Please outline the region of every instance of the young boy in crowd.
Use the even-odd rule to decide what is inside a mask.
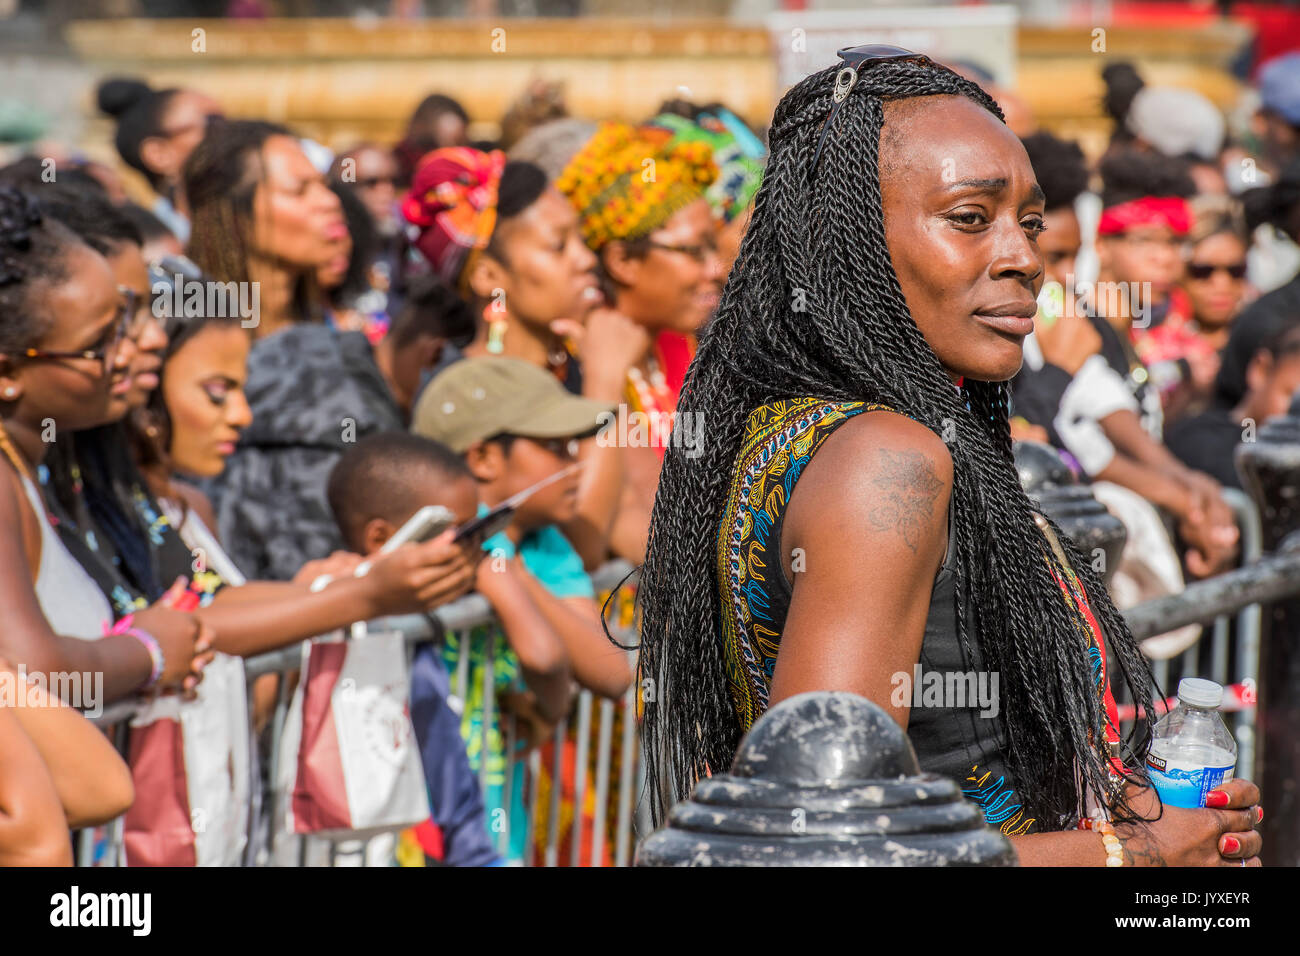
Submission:
[[[544,369],[513,358],[475,358],[458,361],[436,377],[422,395],[413,414],[413,431],[445,444],[460,455],[479,486],[480,514],[574,464],[578,440],[597,431],[614,407],[574,396]],[[561,643],[574,681],[601,696],[617,700],[632,682],[632,670],[626,653],[606,638],[592,583],[581,559],[558,526],[573,518],[579,478],[575,472],[538,490],[518,505],[510,525],[483,545],[490,555],[480,570],[478,586],[500,615],[508,600],[536,609]],[[567,711],[568,699],[553,701],[536,692],[533,698],[504,697],[517,716],[530,717],[526,710],[535,704],[539,720],[525,722],[532,727],[555,721]],[[502,616],[510,646],[498,645],[492,655],[498,698],[511,691],[517,628]],[[522,772],[517,774],[508,812],[513,859],[523,855]],[[476,716],[462,724],[473,762],[479,748]],[[472,669],[477,670],[485,641],[472,641],[469,650]],[[449,640],[444,649],[448,669],[454,668],[459,647]],[[495,778],[494,763],[504,764],[503,754],[490,753],[489,778]],[[467,702],[466,715],[480,712],[482,700]],[[507,598],[501,593],[522,585],[523,597]]]
[[[478,489],[459,458],[439,444],[402,432],[387,432],[363,438],[340,459],[331,472],[327,491],[329,503],[348,550],[368,557],[378,552],[408,518],[425,505],[445,506],[460,523],[475,516]],[[431,643],[419,647],[412,666],[411,716],[428,788],[433,818],[414,833],[424,855],[446,865],[474,866],[503,863],[489,834],[479,780],[470,766],[456,713],[449,707],[450,681],[439,652]]]
[[[554,525],[571,517],[576,496],[576,474],[541,489],[521,503],[508,529],[482,543],[490,558],[481,563],[476,587],[492,605],[505,634],[472,633],[462,651],[461,634],[449,634],[441,648],[422,647],[412,674],[412,713],[429,782],[434,814],[448,848],[447,861],[487,862],[455,845],[478,838],[486,800],[494,832],[502,830],[503,814],[511,831],[508,859],[522,861],[524,826],[522,767],[507,781],[505,742],[495,711],[508,708],[528,728],[517,736],[532,737],[565,715],[571,699],[572,679],[604,696],[618,697],[632,680],[627,656],[605,638],[590,581],[576,552]],[[369,437],[350,450],[330,478],[329,499],[348,547],[362,554],[374,554],[418,508],[437,504],[450,509],[459,525],[572,463],[572,440],[597,430],[605,406],[572,396],[546,373],[518,361],[488,359],[457,362],[429,387],[416,414],[417,431],[426,425],[455,449],[416,435],[386,434]],[[487,710],[482,689],[489,645],[498,707]],[[487,793],[479,794],[475,777],[483,758],[483,719],[488,719]],[[467,674],[461,701],[450,694],[449,669]],[[468,655],[468,668],[458,667],[461,653]],[[458,720],[447,704],[464,711]]]
[[[413,431],[443,443],[460,455],[479,484],[480,514],[576,463],[577,441],[598,431],[614,407],[572,395],[546,370],[516,359],[480,358],[460,360],[438,375],[423,393],[413,416]],[[577,683],[597,694],[614,700],[631,684],[631,670],[625,652],[611,644],[604,632],[594,590],[578,555],[558,527],[574,515],[579,475],[575,473],[540,489],[519,504],[507,529],[484,544],[491,557],[488,568],[498,573],[516,569],[527,592],[563,642]]]

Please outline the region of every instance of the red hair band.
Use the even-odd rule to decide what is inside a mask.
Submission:
[[[1190,206],[1185,199],[1178,197],[1144,197],[1107,208],[1102,212],[1098,227],[1098,235],[1114,235],[1123,233],[1135,227],[1152,226],[1167,226],[1177,235],[1185,235],[1190,231],[1192,219]]]

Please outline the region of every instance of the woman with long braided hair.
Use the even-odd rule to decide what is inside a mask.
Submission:
[[[1200,811],[1161,807],[1140,770],[1150,737],[1145,727],[1121,742],[1106,671],[1115,668],[1135,700],[1152,700],[1150,674],[1134,640],[1089,563],[1029,502],[1016,479],[1008,421],[1008,381],[1018,370],[1042,280],[1043,195],[1024,150],[983,90],[926,58],[888,47],[842,52],[848,65],[812,74],[789,91],[774,112],[767,172],[718,312],[703,334],[677,409],[703,427],[704,448],[670,447],[659,485],[639,591],[644,610],[640,654],[649,799],[656,824],[701,776],[727,770],[743,735],[768,706],[812,689],[855,692],[886,708],[909,733],[922,769],[954,777],[1029,864],[1258,865],[1257,787],[1233,780]],[[926,674],[979,680],[979,702],[933,698]],[[1076,832],[1093,825],[1106,836]]]

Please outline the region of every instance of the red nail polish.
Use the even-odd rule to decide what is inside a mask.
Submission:
[[[1205,807],[1214,808],[1219,808],[1226,807],[1230,801],[1230,797],[1228,793],[1224,791],[1216,791],[1218,790],[1207,793]]]
[[[1224,838],[1224,842],[1223,851],[1225,854],[1238,852],[1240,848],[1239,841],[1235,838],[1230,836]]]
[[[1262,806],[1257,806],[1256,809],[1257,823],[1261,822],[1264,814]]]

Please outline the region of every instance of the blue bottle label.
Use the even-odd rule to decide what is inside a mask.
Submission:
[[[1147,767],[1153,784],[1166,805],[1183,808],[1200,808],[1205,806],[1206,795],[1222,783],[1232,779],[1235,765],[1212,767],[1182,767],[1152,754],[1147,758]]]

